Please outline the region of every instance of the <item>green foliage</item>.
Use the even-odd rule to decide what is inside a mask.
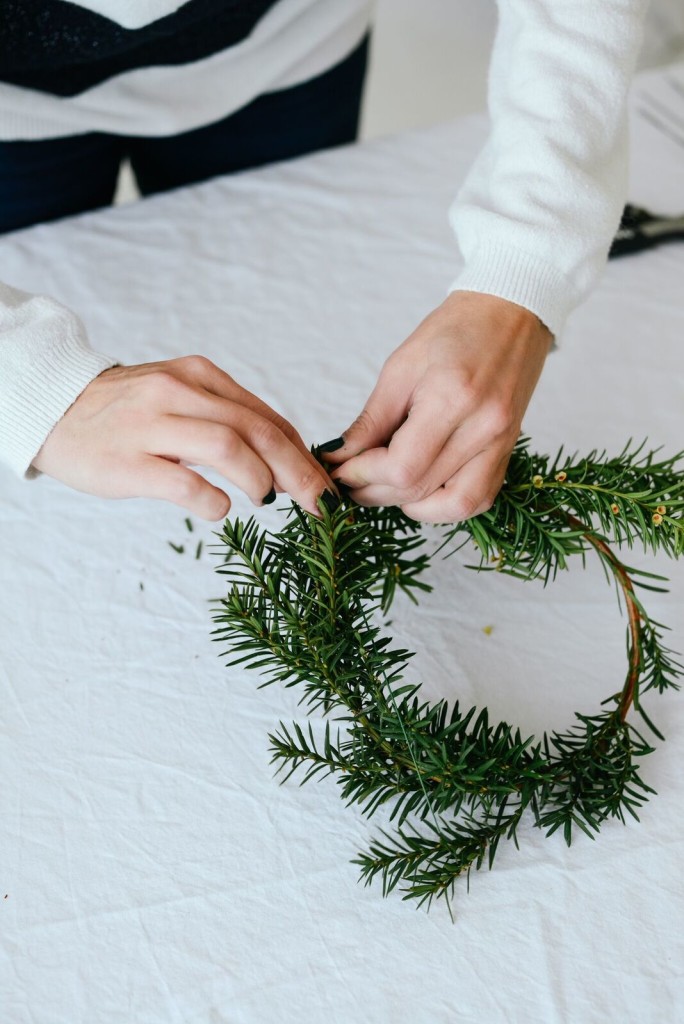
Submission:
[[[385,832],[355,859],[367,884],[379,876],[385,895],[400,885],[405,898],[428,904],[436,897],[448,897],[458,877],[486,865],[491,868],[501,839],[514,839],[524,813],[549,836],[560,829],[569,845],[577,827],[593,837],[607,817],[632,818],[653,791],[639,775],[639,761],[654,748],[626,717],[633,707],[653,736],[663,739],[642,705],[642,694],[676,687],[683,668],[663,642],[663,626],[649,619],[633,588],[654,589],[661,577],[631,569],[617,559],[608,542],[630,547],[637,543],[675,558],[684,552],[684,476],[677,468],[682,456],[656,461],[656,453],[628,446],[614,459],[592,451],[586,458],[531,455],[523,438],[512,455],[505,483],[492,508],[474,519],[445,528],[441,545],[430,556],[421,526],[396,508],[366,509],[347,501],[331,514],[321,502],[319,519],[292,505],[286,525],[277,533],[266,532],[254,520],[226,522],[220,537],[228,558],[216,570],[227,578],[227,593],[216,605],[214,638],[224,643],[228,664],[259,670],[266,685],[275,682],[298,687],[307,713],[328,716],[324,735],[317,740],[311,727],[282,724],[270,737],[272,761],[284,781],[296,772],[301,782],[332,775],[343,800],[370,818],[381,805],[389,804],[394,833]],[[403,681],[412,652],[394,646],[378,624],[400,589],[415,601],[417,592],[431,590],[422,577],[436,552],[459,550],[459,534],[475,542],[482,558],[477,568],[548,582],[573,556],[595,551],[624,601],[629,621],[627,636],[628,672],[623,688],[606,700],[597,715],[576,714],[572,728],[537,739],[506,723],[490,724],[487,709],[421,701],[420,687]]]

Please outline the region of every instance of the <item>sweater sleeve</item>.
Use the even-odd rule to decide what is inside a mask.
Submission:
[[[35,476],[31,463],[55,425],[91,380],[104,370],[116,364],[115,360],[95,352],[89,347],[84,327],[78,317],[56,301],[44,296],[37,296],[0,284],[0,460],[20,475]]]
[[[649,0],[498,0],[499,22],[489,70],[488,98],[491,126],[489,135],[451,209],[450,217],[466,266],[449,290],[470,290],[496,295],[532,310],[556,336],[561,332],[567,317],[591,289],[601,273],[625,202],[627,183],[627,95],[639,50]]]

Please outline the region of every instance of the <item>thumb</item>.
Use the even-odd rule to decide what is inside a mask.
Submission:
[[[387,445],[395,431],[405,419],[408,407],[406,396],[394,385],[390,386],[388,375],[383,372],[360,414],[346,431],[340,437],[324,443],[318,447],[326,462],[338,465],[344,462],[365,450]]]

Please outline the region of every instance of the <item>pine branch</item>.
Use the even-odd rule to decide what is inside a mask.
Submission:
[[[684,552],[684,476],[678,468],[683,455],[663,459],[629,443],[616,458],[591,452],[586,458],[531,455],[523,438],[513,453],[504,486],[489,512],[445,529],[442,542],[430,555],[421,526],[396,508],[366,509],[347,501],[332,514],[322,505],[319,519],[292,505],[288,522],[276,535],[262,530],[254,520],[225,522],[220,538],[227,557],[216,570],[227,579],[227,592],[215,611],[215,639],[222,641],[229,663],[260,671],[265,682],[299,687],[308,714],[321,713],[339,723],[333,740],[329,719],[322,740],[296,722],[270,735],[272,761],[285,781],[297,772],[301,783],[333,775],[343,800],[370,817],[387,804],[393,829],[356,860],[366,883],[380,877],[385,895],[403,882],[405,896],[421,904],[450,893],[458,877],[493,861],[502,838],[517,840],[517,826],[526,810],[549,836],[560,829],[569,844],[577,827],[593,837],[606,819],[634,817],[653,791],[640,775],[639,761],[654,749],[628,718],[634,709],[654,737],[663,738],[643,705],[643,695],[677,687],[684,668],[663,642],[664,626],[650,619],[635,588],[660,590],[661,577],[624,565],[610,545],[659,550],[676,559]],[[471,540],[480,551],[479,571],[495,569],[526,580],[541,579],[545,585],[575,557],[596,553],[627,611],[627,673],[622,687],[603,702],[607,709],[594,715],[576,714],[572,728],[537,739],[506,723],[490,724],[488,710],[421,701],[419,685],[405,682],[405,671],[413,653],[393,645],[378,623],[400,590],[413,599],[432,588],[423,578],[433,557],[446,549],[450,555]]]

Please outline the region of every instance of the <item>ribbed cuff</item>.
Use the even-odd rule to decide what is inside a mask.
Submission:
[[[567,280],[554,268],[527,253],[510,248],[482,245],[470,255],[466,266],[449,288],[449,292],[460,290],[479,292],[496,296],[517,304],[533,312],[556,338],[561,333],[568,315],[574,307],[575,301]]]
[[[80,321],[72,316],[62,327],[63,333],[51,340],[50,345],[32,353],[30,364],[25,373],[12,375],[11,385],[7,390],[3,387],[3,407],[0,413],[0,458],[19,475],[31,478],[39,474],[30,466],[52,429],[88,384],[100,373],[116,364],[116,360],[95,352],[88,347]]]

